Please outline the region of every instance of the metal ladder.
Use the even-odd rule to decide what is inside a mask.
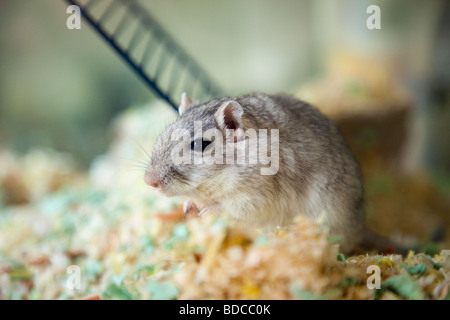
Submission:
[[[221,90],[201,67],[195,61],[155,20],[136,0],[66,0],[69,4],[79,6],[81,15],[91,26],[116,52],[132,69],[159,97],[167,102],[176,112],[180,101],[181,92],[186,92],[192,97],[200,101],[220,96]]]

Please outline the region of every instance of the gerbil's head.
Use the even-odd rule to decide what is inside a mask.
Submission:
[[[170,125],[166,129],[158,138],[153,150],[151,161],[145,173],[145,183],[168,196],[184,196],[211,201],[230,190],[234,187],[239,179],[239,167],[226,160],[226,150],[238,148],[240,144],[245,143],[243,133],[243,108],[236,100],[225,98],[215,100],[199,105],[194,103],[187,95],[183,93],[179,110],[180,118]]]

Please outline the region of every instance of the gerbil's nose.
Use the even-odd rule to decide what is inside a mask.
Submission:
[[[145,173],[144,178],[145,183],[150,186],[154,188],[159,188],[161,184],[161,179],[160,179],[158,170],[155,170],[155,168],[148,168]]]

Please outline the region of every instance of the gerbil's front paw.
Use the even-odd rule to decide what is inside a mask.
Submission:
[[[211,205],[213,206],[209,206],[202,209],[198,215],[199,217],[203,217],[204,215],[211,214],[218,214],[222,211],[220,211],[220,207],[215,205]]]
[[[201,217],[210,212],[211,212],[211,211],[209,207],[205,207],[207,208],[203,208],[199,213],[198,216]]]
[[[183,211],[185,215],[185,216],[189,217],[194,216],[198,216],[200,212],[199,208],[197,206],[194,202],[190,200],[186,200],[184,203],[183,207]]]

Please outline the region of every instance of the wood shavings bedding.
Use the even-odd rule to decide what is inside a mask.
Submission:
[[[123,190],[106,192],[85,189],[54,194],[33,206],[2,209],[0,217],[0,299],[76,299],[97,297],[104,299],[440,299],[449,298],[450,250],[444,250],[432,257],[422,253],[410,255],[404,259],[397,255],[371,255],[344,257],[338,254],[337,247],[315,223],[300,218],[288,231],[265,234],[252,230],[242,230],[225,216],[184,219],[178,203],[147,193],[127,193]],[[381,290],[370,290],[366,284],[368,278],[367,269],[371,265],[379,266],[381,274]],[[72,265],[79,266],[81,285],[80,289],[70,289],[70,275],[67,268]]]

